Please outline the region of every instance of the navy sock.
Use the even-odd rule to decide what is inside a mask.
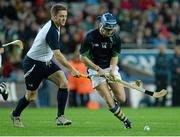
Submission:
[[[14,111],[13,112],[13,116],[20,116],[21,112],[28,106],[30,102],[26,100],[28,99],[25,98],[25,96],[21,98],[18,103]]]
[[[128,119],[127,118],[120,107],[116,102],[114,108],[110,109],[111,112],[114,113],[114,117],[115,116],[119,119],[124,122]]]
[[[64,113],[65,109],[68,96],[68,90],[66,89],[61,89],[59,88],[57,95],[58,108],[58,112],[57,116],[60,117],[58,116],[64,115]]]

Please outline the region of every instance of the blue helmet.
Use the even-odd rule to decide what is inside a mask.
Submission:
[[[117,23],[116,19],[111,13],[107,12],[103,14],[100,19],[100,24],[102,24],[103,28],[108,29],[114,29]]]

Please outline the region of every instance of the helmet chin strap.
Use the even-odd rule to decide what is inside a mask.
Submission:
[[[103,25],[101,25],[99,30],[100,30],[101,35],[105,36],[104,35],[104,32],[105,34],[103,27]]]

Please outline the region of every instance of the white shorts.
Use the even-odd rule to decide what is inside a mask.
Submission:
[[[91,78],[90,78],[92,82],[93,88],[95,88],[99,85],[105,81],[106,81],[106,78],[98,76],[91,76]],[[120,67],[116,66],[115,70],[115,74],[120,80],[121,78],[121,76],[119,72],[118,73],[119,68]],[[97,71],[92,69],[88,69],[88,74],[91,75],[98,74],[98,72]],[[110,72],[110,68],[105,68],[107,69],[103,69],[108,73]],[[111,80],[110,82],[112,82]]]

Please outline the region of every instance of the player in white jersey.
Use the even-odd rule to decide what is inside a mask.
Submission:
[[[6,99],[7,101],[8,95],[8,93],[6,89],[6,84],[3,80],[2,82],[0,78],[0,93],[5,101]],[[1,55],[4,51],[4,47],[3,49],[2,44],[0,40],[0,69],[2,65],[2,57]]]
[[[73,76],[79,77],[81,74],[75,69],[71,66],[60,51],[60,27],[64,26],[66,22],[67,16],[67,9],[65,5],[61,4],[56,4],[52,6],[51,11],[51,20],[48,21],[38,33],[35,39],[31,48],[28,52],[24,60],[23,65],[26,88],[27,92],[26,92],[25,96],[20,99],[16,107],[11,114],[11,118],[15,127],[24,127],[24,126],[20,118],[20,115],[23,110],[28,106],[30,102],[35,100],[36,95],[36,91],[43,79],[49,79],[59,87],[57,95],[58,109],[56,124],[59,125],[70,125],[72,122],[64,117],[64,112],[68,95],[68,82],[66,78],[64,73],[55,62],[54,60],[55,60],[67,68],[67,70],[73,74]]]

